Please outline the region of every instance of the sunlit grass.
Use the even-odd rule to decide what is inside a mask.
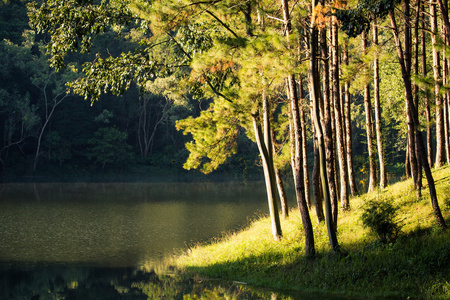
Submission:
[[[289,220],[282,220],[283,237],[280,242],[274,241],[271,235],[271,227],[269,218],[262,216],[241,231],[227,235],[209,244],[195,246],[172,261],[176,266],[191,275],[245,282],[266,287],[330,292],[344,294],[395,296],[409,296],[422,298],[441,297],[450,297],[450,230],[444,231],[438,227],[435,221],[425,178],[421,199],[417,199],[411,179],[388,186],[385,190],[380,190],[351,199],[351,212],[339,212],[338,229],[338,238],[342,251],[341,255],[331,254],[325,223],[318,224],[314,210],[310,212],[313,223],[317,256],[313,258],[304,256],[304,239],[300,216],[296,208],[291,208]],[[377,241],[377,237],[364,228],[360,217],[365,203],[370,200],[390,201],[398,207],[398,218],[402,225],[402,232],[396,243],[386,245]],[[445,219],[450,224],[450,168],[444,167],[434,171],[439,203]]]

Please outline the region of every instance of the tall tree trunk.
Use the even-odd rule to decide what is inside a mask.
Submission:
[[[299,97],[301,101],[300,108],[299,107],[300,113],[300,117],[302,137],[302,147],[303,147],[302,151],[303,171],[304,182],[305,194],[306,201],[309,209],[311,209],[311,196],[309,176],[309,166],[307,152],[307,135],[306,130],[305,111],[305,107],[307,107],[304,96],[303,85],[303,80],[304,79],[300,78],[299,83]]]
[[[275,175],[278,193],[280,200],[282,212],[282,215],[283,219],[287,219],[289,215],[289,210],[288,205],[286,192],[283,183],[281,176],[281,173],[278,167],[274,166]]]
[[[277,190],[272,155],[272,144],[270,131],[269,110],[269,103],[264,93],[262,99],[263,103],[263,113],[264,135],[258,120],[258,113],[252,113],[252,119],[257,143],[262,160],[268,200],[269,211],[272,224],[272,234],[275,240],[280,240],[282,233],[278,209],[277,198]]]
[[[409,160],[411,171],[411,175],[415,189],[418,190],[418,170],[416,150],[415,127],[413,119],[413,114],[410,112],[415,109],[405,97],[405,101],[407,120],[407,136],[408,142],[407,144],[409,156]],[[404,50],[405,56],[405,63],[408,74],[412,74],[411,69],[412,64],[411,43],[412,39],[411,32],[411,21],[409,15],[404,15],[405,21],[409,26],[405,26],[404,33],[404,40],[405,46]],[[410,45],[407,48],[406,45]]]
[[[440,61],[440,54],[437,48],[437,38],[438,34],[436,5],[434,1],[430,0],[430,9],[431,37],[433,49],[433,72],[435,83],[434,93],[436,106],[435,110],[436,132],[436,148],[435,167],[440,167],[444,163],[445,155],[444,128],[443,111],[442,102],[442,98],[440,94],[440,82],[441,78]]]
[[[351,102],[349,89],[350,89],[348,80],[344,84],[345,111],[344,117],[345,121],[346,142],[347,164],[349,183],[350,191],[353,196],[357,195],[357,187],[355,178],[353,158],[352,135],[351,110]],[[343,64],[348,65],[349,64],[348,55],[348,40],[346,39],[344,43],[343,60]]]
[[[374,99],[375,117],[376,141],[377,139],[378,157],[380,172],[379,181],[381,190],[387,186],[385,155],[383,140],[381,118],[381,108],[379,90],[379,69],[378,52],[378,48],[374,60]],[[378,25],[374,21],[373,28],[373,42],[375,47],[378,47]]]
[[[310,96],[313,103],[313,108],[314,116],[313,120],[318,143],[320,166],[321,179],[324,202],[325,202],[326,221],[329,239],[331,248],[335,253],[340,251],[337,239],[335,223],[333,221],[332,210],[329,191],[327,174],[324,139],[320,117],[319,105],[318,100],[320,96],[320,84],[318,75],[317,47],[318,43],[317,30],[314,17],[312,19],[310,25],[310,37],[309,41],[310,45],[310,66],[309,70],[310,92]],[[317,0],[312,0],[312,10],[313,12],[317,4]]]
[[[392,29],[397,50],[398,58],[402,73],[402,78],[404,83],[405,95],[409,103],[410,112],[413,117],[415,128],[416,138],[416,142],[418,146],[419,153],[427,180],[428,183],[433,210],[437,223],[444,228],[448,228],[441,213],[436,194],[435,184],[425,152],[425,147],[422,139],[419,120],[416,108],[415,107],[412,92],[412,86],[409,72],[407,71],[412,69],[405,64],[411,61],[409,59],[405,59],[404,55],[408,54],[408,50],[404,53],[402,45],[400,41],[396,19],[393,11],[389,11],[389,15],[392,26],[391,31]],[[405,16],[409,17],[409,0],[404,0],[404,10]],[[405,49],[410,47],[410,42],[405,38]],[[405,23],[406,28],[410,26],[407,21]]]
[[[336,189],[335,172],[334,145],[332,128],[330,92],[329,75],[330,75],[329,66],[329,58],[326,34],[326,29],[323,27],[320,31],[321,59],[322,63],[323,97],[323,118],[322,122],[325,133],[324,138],[325,148],[327,177],[330,193],[330,198],[332,210],[333,223],[337,224],[338,205],[337,188]]]
[[[415,20],[414,25],[414,73],[417,77],[419,74],[419,30],[420,16],[422,12],[421,3],[422,2],[418,1]],[[415,184],[416,190],[417,199],[421,199],[422,181],[422,165],[421,160],[419,157],[419,150],[416,140],[415,142],[415,158],[417,170],[417,175]],[[419,100],[419,88],[417,84],[414,85],[414,101],[415,107],[412,109],[416,109],[415,114],[419,115],[418,114]]]
[[[426,141],[427,149],[427,158],[430,166],[433,162],[432,143],[431,111],[430,106],[430,99],[428,90],[425,90],[425,97],[426,95],[425,102],[426,125],[427,135]],[[422,16],[422,33],[421,37],[422,49],[422,76],[425,77],[427,76],[426,49],[426,38],[425,21],[425,17]]]
[[[314,132],[314,163],[312,175],[312,180],[313,194],[315,206],[316,215],[318,223],[324,222],[325,218],[323,208],[323,198],[321,186],[320,173],[320,161],[318,143],[316,136]]]
[[[338,26],[336,17],[332,17],[332,64],[333,68],[332,72],[333,84],[333,89],[334,111],[336,135],[337,153],[339,163],[340,179],[340,197],[342,209],[345,211],[350,209],[348,190],[348,182],[347,159],[345,149],[343,118],[341,112],[341,97],[340,92],[339,69],[339,56],[338,33]]]
[[[305,251],[307,255],[314,255],[315,251],[313,230],[308,208],[304,192],[304,186],[302,154],[302,132],[299,109],[299,100],[295,78],[294,74],[288,74],[288,81],[291,112],[292,114],[293,133],[294,140],[291,145],[294,147],[294,156],[292,159],[292,164],[294,180],[298,206],[301,215],[305,238]],[[291,29],[291,22],[287,0],[281,0],[283,9],[283,13],[286,29],[286,37],[289,45]]]
[[[370,86],[367,82],[364,87],[364,98],[366,121],[366,126],[367,144],[369,160],[369,182],[368,191],[370,192],[374,190],[377,182],[377,178],[376,174],[377,172],[376,163],[376,159],[373,142],[374,140],[373,126],[372,105],[370,97]],[[364,54],[367,54],[367,49],[368,45],[367,40],[367,33],[363,30],[362,36],[363,46],[363,50]]]
[[[449,136],[449,126],[448,105],[449,98],[450,92],[446,91],[443,96],[443,110],[444,130],[444,134],[445,156],[445,160],[447,164],[449,164],[450,158]],[[448,61],[446,57],[444,55],[443,62],[443,84],[444,86],[448,85]]]

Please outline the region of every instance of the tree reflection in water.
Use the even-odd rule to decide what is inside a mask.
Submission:
[[[195,280],[191,278],[183,278],[178,274],[164,275],[157,274],[153,271],[146,271],[130,268],[87,267],[59,265],[31,266],[17,268],[3,267],[0,271],[0,299],[101,299],[184,299],[188,300],[199,299],[301,299],[317,299],[317,295],[301,295],[297,293],[277,292],[261,289],[256,289],[244,284],[210,280]]]

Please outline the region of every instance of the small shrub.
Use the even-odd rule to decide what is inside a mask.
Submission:
[[[377,201],[371,200],[365,204],[361,218],[364,227],[369,229],[378,236],[379,239],[384,243],[390,243],[395,241],[399,234],[402,226],[400,224],[397,219],[397,208],[391,203],[387,201]]]

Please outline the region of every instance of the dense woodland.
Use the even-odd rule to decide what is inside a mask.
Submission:
[[[449,123],[448,45],[450,41],[450,25],[447,2],[370,0],[352,1],[266,1],[262,0],[160,1],[131,0],[91,1],[66,1],[48,0],[43,2],[9,1],[0,4],[1,65],[0,96],[1,132],[0,167],[4,175],[119,173],[160,174],[181,171],[181,167],[198,170],[206,174],[220,172],[250,176],[263,170],[275,240],[283,236],[278,219],[279,193],[284,217],[287,213],[282,179],[288,176],[295,186],[296,196],[303,223],[307,254],[314,254],[314,241],[308,209],[316,209],[319,220],[326,220],[332,250],[340,251],[335,231],[339,211],[351,209],[350,195],[385,187],[389,180],[401,176],[412,176],[417,195],[421,197],[422,177],[426,178],[437,224],[446,227],[440,211],[430,169],[450,162]]]

